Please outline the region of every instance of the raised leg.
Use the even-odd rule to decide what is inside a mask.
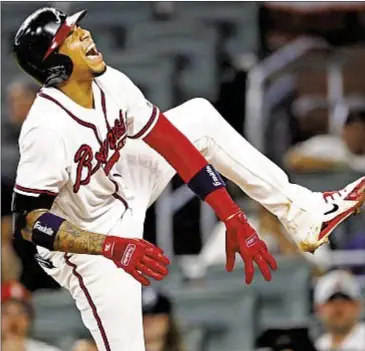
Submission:
[[[218,171],[238,185],[248,196],[260,203],[272,213],[278,217],[296,242],[304,249],[311,251],[310,247],[302,246],[309,240],[316,244],[324,221],[323,215],[327,211],[328,206],[321,193],[313,192],[299,185],[290,183],[287,174],[255,148],[229,125],[212,105],[205,99],[198,98],[189,101],[165,113],[168,119],[181,131],[187,136],[212,164],[216,167]],[[163,179],[153,195],[154,200],[164,186],[165,179]],[[175,174],[172,170],[168,171],[168,165],[166,174]]]

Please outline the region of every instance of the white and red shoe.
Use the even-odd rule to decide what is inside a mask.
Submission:
[[[298,244],[302,251],[314,253],[317,248],[329,241],[328,237],[336,227],[352,215],[360,212],[360,208],[365,201],[365,177],[361,177],[361,178],[350,184],[341,190],[337,191],[332,191],[321,193],[324,201],[324,212],[322,217],[320,230],[309,231],[305,239],[299,242]]]

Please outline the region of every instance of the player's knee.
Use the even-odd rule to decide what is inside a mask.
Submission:
[[[212,126],[216,125],[219,119],[219,114],[211,103],[211,102],[204,98],[195,98],[190,101],[193,105],[194,110],[198,112],[197,113],[199,117],[200,122],[204,124],[205,128],[209,125]]]
[[[219,114],[211,103],[207,99],[203,98],[195,98],[185,102],[187,110],[193,112],[188,115],[194,119],[194,126],[201,126],[205,131],[209,127],[215,127],[219,119]]]

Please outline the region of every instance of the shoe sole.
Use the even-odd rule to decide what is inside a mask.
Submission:
[[[318,248],[324,244],[329,242],[328,236],[334,231],[334,229],[348,218],[361,212],[361,208],[365,201],[365,188],[364,188],[361,196],[358,203],[340,215],[336,217],[330,225],[319,233],[319,240],[315,243],[306,241],[302,241],[299,245],[300,249],[304,252],[309,252],[313,254]],[[365,187],[365,179],[364,179],[358,184]]]

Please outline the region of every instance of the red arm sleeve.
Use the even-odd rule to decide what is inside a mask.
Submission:
[[[161,113],[159,118],[152,130],[144,139],[146,143],[164,157],[177,172],[186,183],[205,166],[209,163],[204,157],[186,137]],[[233,201],[225,188],[221,188],[209,194],[205,200],[215,211],[218,217],[223,220],[239,209],[237,205]]]

